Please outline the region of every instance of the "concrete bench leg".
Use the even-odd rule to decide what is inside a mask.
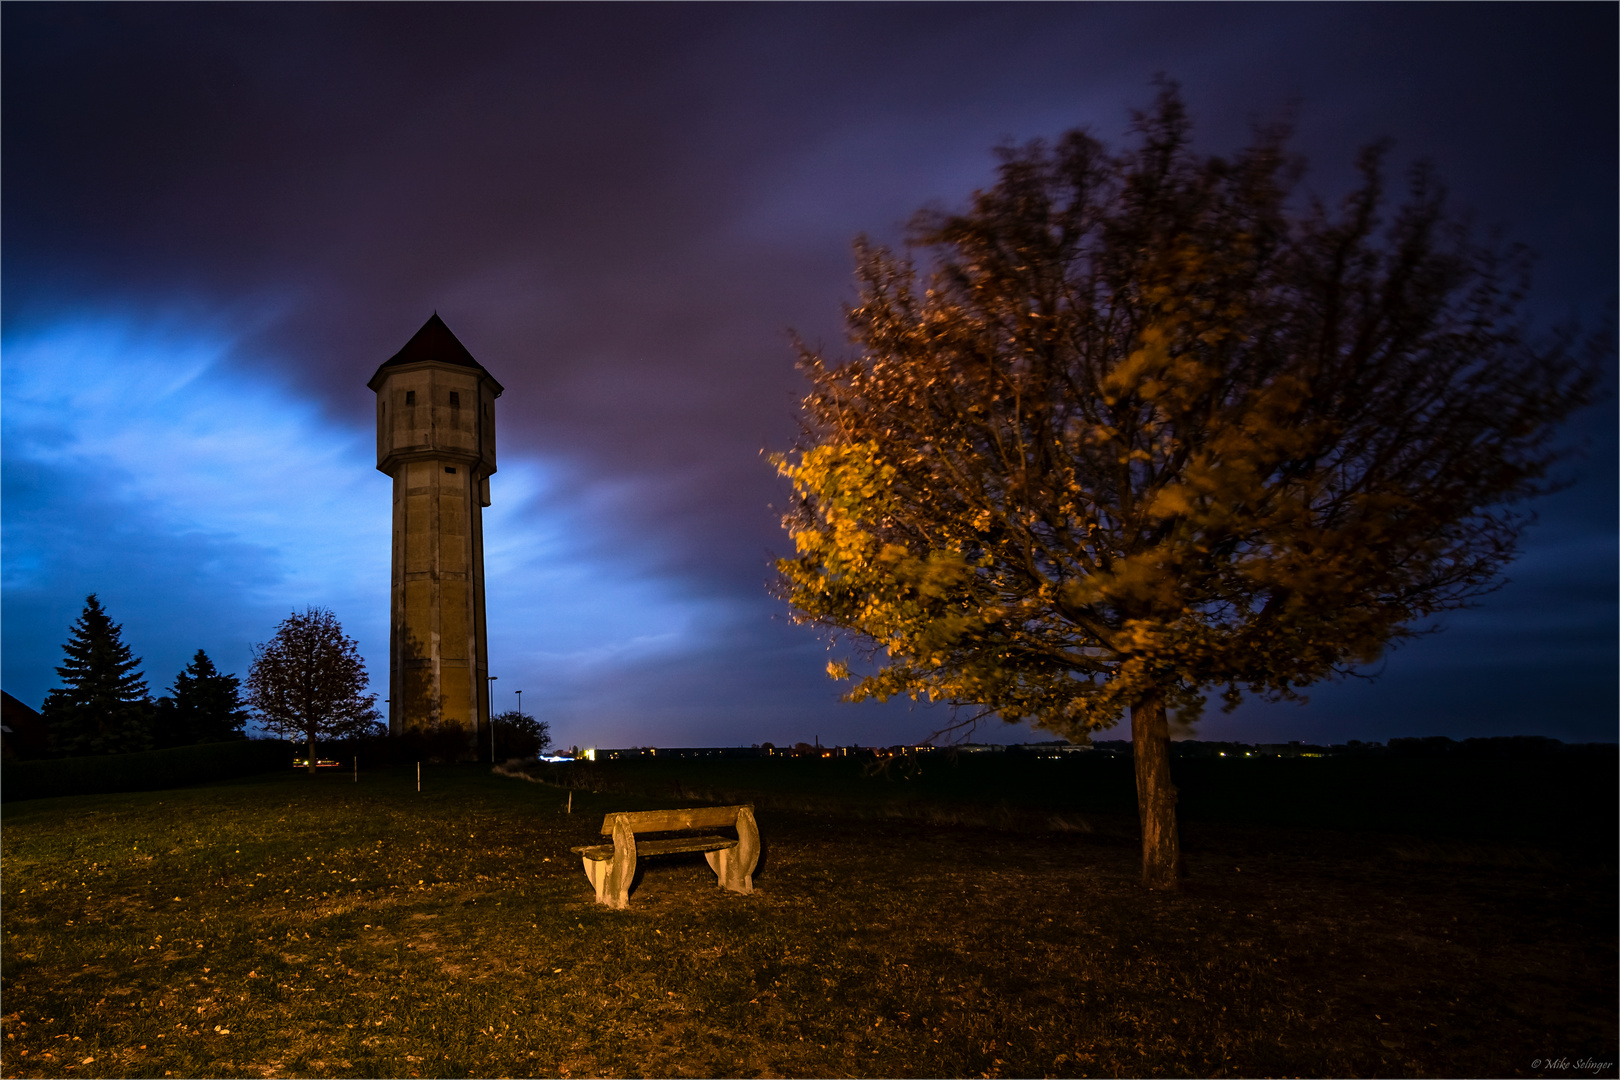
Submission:
[[[593,859],[587,856],[582,857],[585,872],[593,887],[597,901],[615,909],[627,908],[629,888],[635,874],[637,859],[635,838],[629,823],[621,817],[615,817],[612,833],[614,847],[612,856],[607,859]]]
[[[614,855],[610,863],[603,864],[609,867],[603,885],[598,891],[598,900],[616,909],[627,908],[629,888],[635,874],[637,858],[635,835],[628,822],[622,816],[615,819],[613,833]]]
[[[728,874],[730,870],[730,865],[733,861],[730,857],[734,849],[723,849],[703,853],[711,868],[716,872],[718,879],[717,884],[723,888],[727,886]]]
[[[757,864],[760,848],[757,827],[751,808],[745,806],[739,810],[736,825],[739,841],[736,847],[705,853],[708,863],[717,874],[719,887],[747,895],[752,892],[752,873]]]
[[[605,903],[605,895],[612,866],[611,860],[596,860],[585,856],[582,860],[585,873],[593,886],[597,901]]]

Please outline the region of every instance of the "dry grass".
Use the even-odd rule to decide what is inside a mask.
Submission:
[[[1533,1060],[1566,1057],[1572,1068],[1542,1075],[1615,1075],[1575,1064],[1616,1059],[1616,882],[1612,854],[1240,826],[1188,825],[1189,889],[1176,897],[1141,892],[1128,822],[1073,814],[957,820],[761,810],[765,854],[752,898],[722,892],[700,857],[648,862],[626,912],[600,909],[569,847],[593,837],[604,812],[675,803],[576,791],[570,817],[560,791],[447,767],[429,771],[422,796],[405,771],[348,778],[279,775],[207,788],[10,804],[5,812],[3,1073],[7,1076],[631,1076],[1534,1075]]]

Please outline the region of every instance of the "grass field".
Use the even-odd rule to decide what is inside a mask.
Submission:
[[[164,1076],[761,1075],[806,1076],[1355,1075],[1615,1075],[1578,1064],[1616,1060],[1616,863],[1603,829],[1542,839],[1313,829],[1192,819],[1183,827],[1190,882],[1181,896],[1143,894],[1129,817],[1048,805],[1032,781],[975,808],[892,791],[928,779],[888,780],[863,801],[849,776],[818,792],[812,774],[774,773],[780,797],[759,799],[764,855],[751,898],[720,891],[700,857],[647,862],[627,912],[598,907],[570,846],[594,840],[603,812],[685,804],[704,777],[687,763],[679,770],[596,774],[622,790],[568,793],[466,767],[426,768],[420,795],[411,769],[309,778],[291,772],[183,790],[28,801],[5,806],[2,866],[4,1076]]]

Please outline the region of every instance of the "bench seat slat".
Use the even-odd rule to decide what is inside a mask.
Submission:
[[[637,856],[725,850],[737,846],[738,839],[717,835],[702,835],[659,840],[637,841]]]
[[[636,841],[637,857],[668,854],[715,851],[733,848],[740,842],[736,839],[717,835],[702,835],[660,840]],[[606,861],[612,859],[614,851],[613,844],[570,848],[572,852],[592,861]]]
[[[632,831],[639,833],[734,826],[739,806],[723,807],[702,807],[655,811],[628,812],[621,815],[627,820]],[[609,836],[613,832],[612,818],[619,815],[609,814],[604,819],[600,835]]]

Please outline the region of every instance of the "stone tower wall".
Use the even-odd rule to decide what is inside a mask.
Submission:
[[[393,733],[448,720],[468,729],[468,755],[475,756],[489,741],[488,656],[484,605],[482,507],[489,504],[489,475],[495,471],[494,400],[499,388],[479,369],[435,361],[384,368],[377,383],[378,468],[393,477],[393,536],[389,726]]]

